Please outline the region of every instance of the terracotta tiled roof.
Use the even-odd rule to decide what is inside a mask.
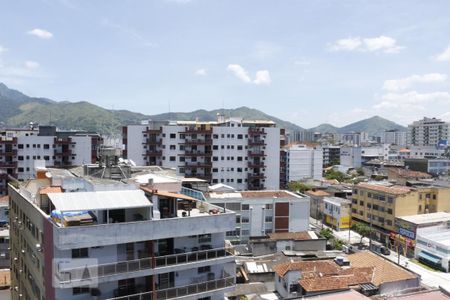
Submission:
[[[433,177],[429,174],[424,172],[408,170],[408,169],[393,168],[389,168],[389,171],[394,173],[401,177],[405,177],[422,178],[430,178]]]
[[[374,271],[372,283],[378,286],[379,285],[388,282],[394,282],[404,280],[417,278],[417,275],[414,274],[379,256],[370,252],[361,252],[349,255],[348,256],[351,266],[358,268],[359,267],[373,267]]]
[[[320,196],[330,196],[330,194],[324,191],[320,190],[313,191],[311,190],[312,191],[308,191],[304,192],[308,195],[317,196],[319,197]]]
[[[309,292],[323,291],[327,291],[343,289],[353,286],[366,283],[371,283],[373,275],[373,268],[368,267],[360,268],[354,268],[353,267],[346,269],[341,269],[337,275],[328,276],[324,276],[316,273],[316,277],[302,278],[299,282],[303,289]]]
[[[358,187],[371,190],[376,191],[397,195],[400,195],[409,193],[412,189],[405,186],[396,185],[390,186],[384,186],[375,184],[365,183],[361,183],[357,184],[357,188]]]
[[[53,187],[49,186],[51,187],[44,187],[39,190],[39,194],[43,194],[54,193],[62,193],[62,191],[61,187]]]
[[[148,187],[141,186],[141,188],[143,191],[165,197],[172,198],[182,199],[184,200],[197,201],[197,199],[191,197],[183,194],[169,192],[167,191],[153,190],[150,188],[146,188]]]
[[[273,269],[278,275],[282,277],[289,271],[297,270],[305,273],[321,273],[327,275],[338,274],[340,268],[337,264],[332,261],[299,261],[297,262],[291,262],[274,265]],[[304,274],[303,276],[309,276],[308,274]]]
[[[275,240],[309,240],[312,238],[311,237],[307,231],[304,231],[300,232],[288,232],[270,233],[269,235],[270,239]]]

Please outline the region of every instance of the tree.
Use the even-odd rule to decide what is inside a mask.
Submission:
[[[334,179],[340,182],[342,182],[346,179],[346,175],[345,174],[341,172],[336,170],[330,169],[325,174],[325,178],[329,180],[334,180]]]
[[[333,231],[329,228],[322,228],[320,232],[319,233],[320,236],[327,239],[328,240],[332,239],[333,237]]]
[[[298,181],[290,181],[287,186],[290,191],[303,193],[304,192],[312,189],[312,186],[302,183]]]
[[[362,167],[361,168],[357,168],[356,171],[358,176],[364,176],[364,171]]]
[[[361,223],[354,223],[351,227],[352,230],[356,232],[361,236],[360,243],[361,244],[364,237],[370,238],[369,237],[373,231],[368,225]]]

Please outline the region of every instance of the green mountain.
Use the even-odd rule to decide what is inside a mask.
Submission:
[[[120,127],[124,125],[133,124],[138,124],[142,120],[193,120],[197,119],[205,121],[217,120],[217,113],[222,113],[226,116],[238,117],[250,119],[273,120],[280,127],[284,128],[289,131],[302,130],[302,128],[292,123],[268,115],[258,110],[246,107],[242,107],[234,109],[225,109],[208,111],[204,110],[200,110],[184,113],[179,112],[167,113],[151,116],[132,112],[125,110],[108,110],[85,101],[79,102],[58,102],[43,98],[30,97],[25,95],[18,91],[10,89],[5,85],[0,82],[0,124],[11,126],[25,126],[32,122],[55,125],[63,129],[76,129],[101,132],[99,133],[114,135],[120,133]]]
[[[321,125],[309,129],[309,131],[315,132],[326,133],[337,133],[339,128],[336,127],[330,124],[326,123],[322,124],[319,124]]]

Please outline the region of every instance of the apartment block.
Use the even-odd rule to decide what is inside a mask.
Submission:
[[[394,220],[397,217],[446,211],[450,210],[450,203],[448,200],[450,196],[450,188],[440,187],[425,187],[419,188],[409,187],[380,182],[373,182],[369,183],[360,183],[354,187],[352,199],[352,220],[370,224],[377,231],[374,237],[383,242],[388,243],[392,237],[391,232],[395,237],[396,229]]]
[[[48,300],[93,299],[125,300],[132,299],[224,299],[224,293],[233,290],[235,285],[235,260],[225,245],[225,233],[235,228],[236,213],[181,194],[181,182],[171,179],[158,178],[145,184],[137,184],[142,178],[114,180],[110,178],[93,177],[94,172],[88,177],[60,169],[47,169],[35,179],[24,182],[13,182],[9,184],[9,194],[11,198],[11,223],[12,299],[44,299]],[[98,170],[105,169],[104,163]],[[124,165],[114,167],[125,169]]]
[[[345,168],[357,168],[361,167],[362,163],[361,152],[361,147],[356,147],[350,146],[352,147],[341,147],[340,154],[340,165],[344,167]]]
[[[53,126],[39,126],[38,128],[20,129],[5,129],[0,132],[0,196],[6,194],[7,190],[6,179],[10,176],[22,180],[26,180],[34,177],[36,167],[62,167],[75,166],[84,164],[95,163],[97,158],[97,147],[102,144],[102,139],[99,134],[86,132],[74,131],[59,131]]]
[[[337,165],[340,164],[340,151],[341,147],[339,146],[327,145],[329,146],[322,146],[323,154],[323,166],[325,167],[333,165]]]
[[[265,236],[271,233],[304,231],[309,229],[309,197],[305,195],[299,195],[283,190],[273,191],[269,190],[263,191],[235,191],[230,190],[226,191],[205,193],[207,202],[232,211],[236,211],[236,227],[226,233],[227,239],[236,244],[246,244],[251,237]]]
[[[143,125],[130,125],[123,128],[123,134],[124,156],[139,165],[154,165],[175,168],[180,176],[201,178],[206,180],[211,184],[223,183],[239,190],[279,189],[280,181],[280,148],[285,142],[283,129],[276,128],[274,122],[268,121],[245,120],[238,118],[226,119],[222,116],[218,116],[218,120],[213,122],[188,121],[166,122],[149,122]]]
[[[324,197],[323,199],[324,207],[323,212],[324,218],[324,222],[336,230],[347,229],[350,227],[351,213],[351,201],[349,200],[337,197]]]
[[[360,146],[365,143],[369,142],[369,136],[367,132],[352,132],[348,133],[338,134],[339,142],[342,144],[346,146]]]
[[[293,145],[286,149],[286,162],[287,167],[286,172],[287,178],[286,182],[297,181],[305,179],[314,179],[318,180],[322,179],[323,167],[323,152],[321,148],[316,148],[308,147],[304,145]]]
[[[406,131],[394,130],[396,129],[392,130],[385,130],[381,138],[381,142],[387,144],[400,146],[398,147],[405,147],[407,143],[407,133]]]
[[[407,144],[411,146],[436,146],[442,141],[446,141],[450,140],[450,123],[442,121],[441,119],[424,117],[422,120],[414,121],[412,124],[408,125]]]

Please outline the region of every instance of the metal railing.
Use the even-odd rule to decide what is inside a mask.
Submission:
[[[169,289],[156,290],[156,292],[151,291],[140,293],[120,297],[110,298],[106,300],[150,300],[171,299],[183,297],[191,295],[198,294],[221,289],[234,286],[235,284],[235,278],[232,276],[227,276],[219,279],[202,282],[179,287],[167,288]]]
[[[181,190],[181,194],[183,194],[187,196],[189,196],[195,199],[202,201],[206,201],[206,199],[201,191],[199,191],[192,189],[184,187],[182,187]]]
[[[99,278],[123,273],[134,272],[151,269],[156,269],[180,264],[184,264],[231,256],[233,255],[224,248],[217,248],[213,249],[203,250],[170,255],[153,257],[147,257],[139,259],[104,264],[75,267],[63,269],[63,267],[55,273],[61,285],[62,284],[68,284],[94,278]]]

